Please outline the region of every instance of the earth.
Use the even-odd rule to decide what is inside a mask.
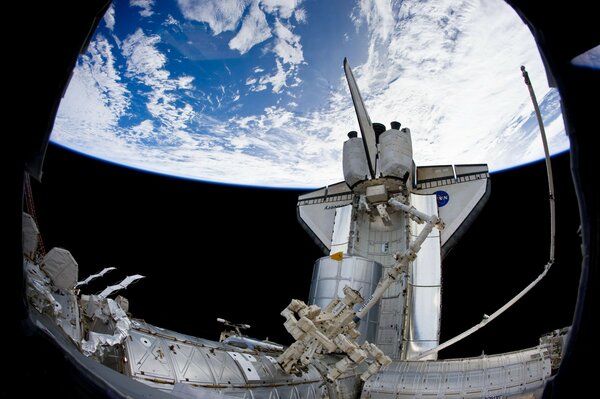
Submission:
[[[412,131],[414,159],[417,165],[487,163],[494,172],[540,159],[544,155],[537,124],[519,66],[525,65],[532,80],[544,118],[551,154],[568,150],[557,90],[549,88],[545,71],[532,35],[514,11],[501,0],[445,0],[415,1],[357,0],[353,1],[285,0],[115,0],[98,26],[86,52],[79,59],[59,109],[51,139],[54,143],[96,158],[134,168],[172,176],[221,183],[269,187],[312,188],[342,181],[342,146],[348,131],[359,129],[342,68],[343,57],[348,57],[372,120],[387,125],[395,119]]]

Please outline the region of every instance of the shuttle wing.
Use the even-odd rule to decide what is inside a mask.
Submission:
[[[352,203],[353,198],[353,194],[345,182],[340,182],[300,196],[297,205],[297,215],[300,223],[327,255],[330,249],[335,218],[336,209],[340,208]]]
[[[488,200],[490,193],[490,185],[489,172],[487,164],[472,164],[468,165],[454,165],[423,166],[417,167],[413,192],[421,194],[436,194],[439,214],[446,226],[441,232],[440,236],[442,248],[442,258],[448,253],[470,226]]]

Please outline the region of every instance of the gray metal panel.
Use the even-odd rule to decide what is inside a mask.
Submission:
[[[339,252],[348,253],[348,248],[350,236],[352,217],[352,205],[347,205],[340,208],[336,208],[331,245],[331,254]]]
[[[423,243],[417,257],[410,265],[409,290],[408,323],[405,338],[406,342],[403,349],[403,357],[408,359],[412,355],[435,347],[439,342],[439,338],[441,315],[441,263],[439,230],[434,229]],[[411,194],[411,204],[420,211],[430,215],[437,215],[438,206],[435,195],[425,195]],[[412,241],[422,230],[424,225],[410,221]],[[437,355],[432,355],[426,359],[435,359]]]
[[[132,319],[132,325],[135,330],[156,336],[179,342],[188,343],[197,346],[212,348],[219,348],[223,346],[217,342],[188,335],[152,325],[140,319]]]
[[[354,233],[351,240],[351,254],[374,260],[386,267],[392,267],[395,263],[394,255],[405,250],[408,237],[406,226],[407,220],[403,212],[394,212],[389,215],[392,221],[391,226],[386,225],[382,223],[381,218],[373,218],[371,213],[367,213],[363,211],[356,214],[356,222],[353,227]]]
[[[345,182],[339,182],[319,189],[314,191],[309,192],[305,194],[300,195],[298,198],[299,203],[312,199],[321,199],[325,197],[333,200],[338,195],[352,194]]]
[[[162,382],[169,383],[175,382],[175,373],[170,361],[170,357],[167,357],[168,349],[163,343],[161,339],[153,336],[134,331],[130,331],[130,337],[126,342],[129,362],[128,363],[131,367],[131,375],[135,377],[148,378]]]
[[[411,266],[411,280],[410,284],[414,286],[441,286],[441,267],[440,244],[439,235],[434,234],[434,235],[428,237],[422,245],[417,258]],[[435,229],[433,233],[438,231]]]
[[[375,178],[377,147],[375,133],[370,118],[368,114],[361,95],[347,59],[344,59],[344,69],[349,88],[353,101],[362,135],[363,140],[371,177]]]
[[[171,356],[178,381],[184,381],[199,384],[209,384],[215,381],[215,377],[212,373],[211,368],[208,364],[210,358],[199,351],[197,351],[195,346],[182,343],[174,343]]]
[[[72,290],[76,285],[78,278],[78,264],[68,250],[54,247],[45,255],[41,268],[51,279],[55,286],[65,291]]]
[[[394,212],[389,215],[392,221],[391,226],[387,226],[378,218],[373,218],[371,214],[362,211],[356,213],[356,221],[353,226],[354,234],[351,240],[350,250],[351,254],[374,260],[384,266],[384,272],[395,264],[394,255],[399,252],[403,252],[407,247],[408,234],[407,229],[407,218],[403,212]],[[401,277],[387,289],[379,304],[379,319],[376,345],[387,355],[394,359],[400,358],[400,349],[404,324],[405,295],[406,281],[405,275]]]
[[[426,351],[438,345],[439,341],[440,321],[441,286],[429,287],[425,286],[413,287],[411,292],[409,312],[410,316],[409,324],[408,337],[406,344],[405,353],[409,356]],[[427,359],[436,358],[433,356]]]
[[[329,397],[327,388],[316,382],[297,385],[261,386],[246,388],[219,388],[219,389],[200,387],[183,383],[176,383],[172,391],[173,395],[187,399],[325,399]],[[351,398],[356,398],[356,394]]]
[[[378,159],[380,174],[385,177],[390,176],[404,179],[405,173],[412,171],[413,163],[412,141],[409,129],[403,129],[402,131],[391,129],[382,134],[379,138],[380,148],[379,161]]]
[[[475,174],[488,173],[489,169],[487,164],[466,164],[462,165],[454,165],[456,176],[457,178],[463,176]]]
[[[421,184],[425,182],[439,180],[452,179],[455,177],[454,170],[452,165],[437,165],[435,166],[421,166],[417,167],[417,177],[416,175],[417,184]]]
[[[335,279],[329,279],[313,280],[315,285],[314,292],[311,286],[309,298],[309,303],[313,304],[322,304],[326,305],[332,298],[339,295],[339,282],[336,277]]]
[[[541,389],[551,374],[550,346],[544,344],[537,347],[505,354],[464,359],[455,359],[439,361],[396,361],[365,382],[361,397],[363,399],[384,399],[420,397],[424,396],[441,398],[445,397],[462,398],[505,397],[518,396]]]
[[[357,137],[355,138],[351,138],[343,143],[342,162],[344,179],[348,186],[353,187],[358,183],[369,178],[370,173],[365,152],[363,140]]]
[[[256,363],[256,359],[251,355],[233,352],[228,352],[228,354],[233,360],[237,362],[244,375],[247,382],[254,382],[262,380],[253,364]]]
[[[374,291],[381,277],[382,266],[374,261],[354,256],[346,256],[339,262],[328,257],[319,258],[315,263],[309,297],[309,304],[315,304],[324,309],[335,297],[344,297],[343,288],[347,285],[354,289],[359,290],[364,298],[368,298]],[[370,342],[375,342],[378,313],[378,309],[373,309],[361,322],[358,329],[361,334],[360,343],[366,339]]]
[[[107,367],[96,360],[81,353],[70,338],[66,336],[58,326],[49,317],[38,312],[30,307],[29,318],[29,327],[34,328],[47,337],[59,350],[72,367],[72,371],[81,383],[87,384],[87,387],[93,389],[93,393],[100,397],[123,398],[142,398],[165,399],[173,398],[173,396],[140,383],[127,376]],[[67,378],[64,383],[70,382]]]
[[[345,378],[341,378],[336,381],[335,389],[330,389],[329,399],[355,399],[359,398],[363,384],[358,375],[352,375]],[[362,372],[359,365],[358,373]]]
[[[134,377],[141,379],[148,379],[158,382],[167,382],[183,381],[187,378],[193,378],[196,383],[210,385],[244,385],[246,380],[235,360],[230,357],[226,351],[192,346],[192,350],[184,346],[180,353],[179,342],[134,330],[130,330],[130,339],[126,341],[126,348],[129,358],[130,374]],[[175,362],[177,367],[172,366]]]
[[[23,251],[24,255],[31,259],[33,258],[37,250],[39,239],[39,230],[32,216],[26,213],[22,213],[22,223]]]
[[[275,358],[256,351],[238,351],[226,345],[210,341],[192,339],[188,336],[168,331],[137,320],[125,344],[126,356],[129,360],[125,363],[129,375],[136,380],[163,390],[170,390],[178,384],[191,384],[195,387],[211,388],[215,392],[222,392],[233,397],[267,398],[272,397],[295,397],[299,399],[318,399],[323,392],[319,386],[323,381],[319,372],[314,366],[309,366],[308,371],[300,376],[286,374],[277,363]],[[193,396],[193,389],[179,387],[177,390]]]
[[[404,306],[405,296],[402,289],[405,284],[405,279],[400,279],[397,296],[389,296],[382,299],[379,305],[380,309],[379,316],[379,324],[377,336],[377,346],[389,356],[396,359],[400,358],[400,351],[404,318]]]
[[[82,338],[81,333],[82,335],[79,308],[79,304],[75,295],[71,292],[64,294],[57,292],[51,294],[54,298],[61,306],[61,313],[56,317],[55,321],[63,330],[68,336],[76,342],[80,342]]]

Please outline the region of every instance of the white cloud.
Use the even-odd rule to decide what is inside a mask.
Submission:
[[[269,84],[273,93],[280,93],[290,79],[292,82],[288,87],[295,87],[302,81],[298,76],[298,70],[297,65],[304,62],[304,58],[300,36],[293,33],[288,26],[284,25],[278,18],[275,22],[273,31],[276,38],[275,43],[271,50],[275,55],[275,70],[261,76],[258,81],[254,78],[247,80],[246,84],[251,85],[250,90],[255,92],[266,90]],[[265,72],[262,68],[257,67],[253,69],[255,73]]]
[[[276,60],[277,71],[272,75],[267,75],[260,78],[259,81],[260,85],[266,88],[266,84],[272,84],[272,91],[275,93],[279,93],[286,84],[287,75],[280,61]]]
[[[378,39],[380,40],[389,37],[395,25],[394,15],[395,14],[392,9],[392,3],[388,0],[359,0],[358,5],[359,11],[361,15],[366,21],[370,28],[370,32],[375,36],[371,39]]]
[[[129,106],[130,95],[115,67],[115,59],[112,52],[113,48],[105,37],[99,36],[89,44],[87,55],[82,56],[73,72],[73,76],[60,106],[57,116],[56,127],[53,132],[53,138],[58,138],[65,133],[65,126],[75,126],[74,130],[82,131],[81,137],[82,141],[88,135],[94,136],[109,131],[117,126],[119,118],[124,115]]]
[[[146,36],[142,30],[138,30],[123,41],[122,48],[123,54],[127,59],[127,72],[128,76],[149,87],[151,91],[147,92],[147,100],[146,107],[150,114],[159,121],[166,129],[163,139],[169,141],[169,131],[185,128],[189,119],[193,117],[194,112],[190,104],[178,105],[178,96],[175,91],[182,89],[192,89],[193,77],[184,75],[178,78],[171,78],[170,73],[165,67],[167,59],[165,55],[156,49],[156,44],[160,42],[160,37],[156,35]]]
[[[378,0],[362,0],[360,4],[361,15],[368,28],[370,39],[368,57],[365,63],[354,69],[372,120],[388,123],[396,118],[412,129],[415,163],[465,163],[486,162],[495,170],[540,158],[541,146],[536,153],[515,155],[515,148],[526,148],[536,136],[518,123],[511,125],[511,121],[516,114],[520,120],[526,120],[531,114],[527,90],[522,81],[519,68],[524,63],[532,75],[538,77],[534,83],[539,98],[548,93],[544,69],[531,34],[515,13],[501,1],[414,1],[394,2],[389,9]],[[558,146],[554,151],[568,149],[568,141],[564,135]],[[392,24],[385,15],[398,15]],[[492,136],[494,140],[482,146]],[[514,159],[520,156],[524,157],[518,162]],[[390,114],[390,110],[395,110],[396,116]]]
[[[302,46],[300,42],[300,36],[295,34],[279,20],[276,20],[274,30],[277,40],[273,50],[277,56],[281,58],[284,63],[291,64],[299,64],[304,61]]]
[[[294,11],[294,17],[297,22],[303,24],[308,22],[308,16],[305,9],[301,8],[299,8]]]
[[[291,17],[296,9],[302,2],[302,0],[261,0],[261,2],[266,11],[272,14],[278,15],[282,18],[287,19]]]
[[[122,48],[123,54],[127,59],[127,70],[130,76],[135,77],[140,80],[145,84],[152,87],[156,87],[160,86],[161,82],[168,80],[170,74],[164,67],[167,61],[166,56],[156,49],[155,45],[160,42],[160,36],[156,35],[147,36],[140,27],[136,32],[130,35],[123,41]]]
[[[244,11],[249,4],[251,0],[206,0],[202,1],[196,0],[177,0],[180,10],[186,19],[207,23],[215,36],[226,31],[231,31],[236,29],[243,15]]]
[[[230,40],[229,47],[234,50],[238,50],[242,54],[244,54],[256,45],[266,40],[271,37],[271,32],[264,13],[259,6],[259,0],[255,0],[251,6],[248,14],[244,18],[240,29],[234,38]]]
[[[138,13],[143,17],[148,17],[152,16],[155,12],[151,9],[154,5],[155,0],[130,0],[130,6],[133,7],[137,7],[142,9]]]
[[[306,22],[306,11],[299,7],[303,0],[210,0],[202,2],[190,0],[178,0],[178,5],[185,18],[209,24],[214,36],[226,31],[235,31],[241,22],[241,26],[234,37],[229,41],[229,48],[244,54],[257,45],[264,42],[275,35],[275,42],[267,47],[263,47],[263,52],[273,52],[276,58],[275,69],[258,78],[257,82],[245,83],[250,86],[249,90],[255,92],[266,90],[270,84],[274,93],[279,93],[289,80],[293,80],[293,85],[297,85],[301,82],[296,65],[303,63],[304,59],[300,36],[293,33],[291,24],[284,24],[281,20],[287,20],[294,16],[298,22]],[[273,27],[269,27],[265,12],[277,17]],[[256,68],[254,73],[263,72],[262,68]],[[245,15],[244,11],[250,6]]]
[[[288,85],[287,81],[289,77],[295,75],[296,71],[293,66],[286,70],[280,59],[275,59],[276,67],[274,72],[270,74],[266,73],[258,78],[254,77],[250,77],[246,80],[245,85],[250,86],[249,90],[253,92],[257,92],[266,90],[270,84],[273,93],[280,93],[284,87],[291,86],[297,86],[300,79],[295,76],[292,84]],[[256,72],[265,72],[261,69],[257,69]]]
[[[177,88],[182,89],[193,89],[192,81],[193,82],[195,77],[187,75],[184,75],[176,79],[176,84]]]
[[[180,22],[171,15],[169,14],[163,23],[163,25],[168,26],[175,26],[180,27]]]
[[[267,89],[267,86],[264,84],[256,84],[258,85],[253,85],[250,87],[250,91],[257,92],[263,91]]]
[[[114,6],[112,3],[109,8],[107,10],[104,16],[104,21],[107,28],[111,31],[114,29],[115,23],[115,11]]]
[[[154,124],[150,119],[146,119],[130,129],[133,135],[137,139],[146,139],[152,137],[153,133],[155,129]]]

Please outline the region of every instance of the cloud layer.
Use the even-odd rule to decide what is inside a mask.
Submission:
[[[311,34],[310,22],[319,20],[319,8],[298,0],[178,0],[176,10],[163,10],[154,1],[131,1],[129,6],[116,3],[105,16],[104,31],[97,32],[86,53],[79,61],[60,109],[52,136],[54,142],[106,160],[160,173],[208,181],[278,187],[317,187],[342,180],[341,151],[346,132],[357,126],[339,59],[331,66],[335,80],[328,83],[328,95],[308,107],[297,104],[317,83],[306,78],[317,61],[307,49],[317,46],[347,46],[354,72],[372,119],[387,124],[394,119],[411,128],[416,164],[487,162],[496,171],[540,158],[542,150],[528,93],[520,75],[519,65],[526,64],[545,115],[551,151],[558,152],[568,148],[557,93],[547,88],[544,69],[531,36],[516,14],[502,1],[453,0],[409,1],[358,0],[350,13],[325,16],[341,27],[348,20],[344,43],[328,42],[326,37]],[[165,41],[165,32],[174,35],[203,27],[227,49],[251,64],[242,77],[225,65],[223,82],[207,86],[209,75],[193,63],[179,57]],[[127,11],[139,15],[140,27],[130,27],[129,33],[118,39],[113,32]]]

